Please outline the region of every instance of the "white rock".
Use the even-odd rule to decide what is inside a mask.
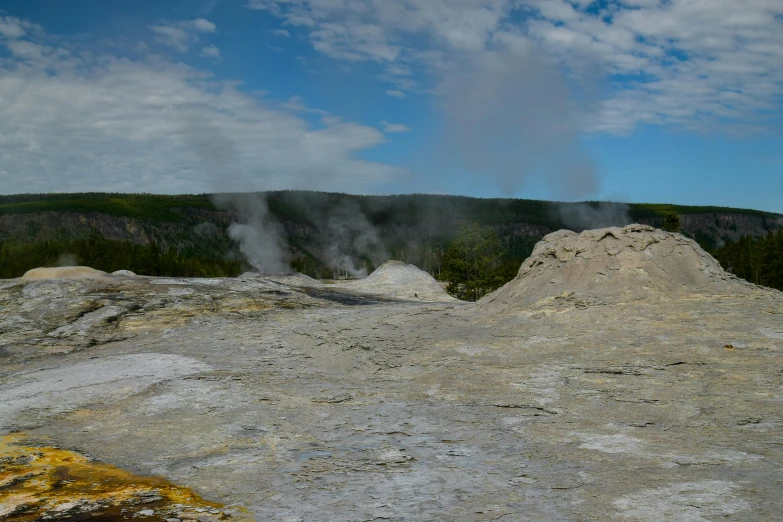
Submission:
[[[357,292],[385,296],[402,299],[420,301],[455,301],[456,299],[446,293],[434,278],[428,273],[414,266],[398,261],[387,261],[379,267],[369,276],[364,279],[342,283],[336,286]]]

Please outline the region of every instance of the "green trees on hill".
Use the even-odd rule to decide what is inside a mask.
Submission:
[[[180,256],[174,249],[169,249],[164,253],[158,244],[154,242],[148,245],[142,245],[124,241],[114,241],[96,237],[84,239],[75,239],[41,242],[29,244],[19,244],[11,242],[0,243],[0,278],[10,278],[19,277],[32,268],[47,266],[56,266],[62,262],[64,258],[68,258],[68,264],[83,264],[99,270],[110,272],[123,269],[132,271],[140,275],[158,276],[211,277],[227,277],[239,275],[242,271],[243,263],[238,260]]]
[[[492,228],[482,226],[474,221],[461,226],[457,236],[443,255],[441,279],[449,282],[447,292],[461,300],[476,301],[485,295],[497,289],[515,276],[519,268],[519,263],[506,259],[506,253],[498,236]]]
[[[729,241],[715,251],[714,255],[724,269],[755,284],[783,290],[783,230],[778,230],[777,233],[769,232],[764,236],[756,239],[751,236],[744,236],[735,242]]]
[[[672,232],[680,232],[681,226],[681,222],[679,214],[674,213],[667,215],[663,223],[662,228],[667,231]]]
[[[371,259],[386,257],[412,263],[443,280],[453,281],[452,292],[466,299],[477,299],[513,277],[542,234],[570,226],[562,221],[570,205],[576,208],[589,207],[626,210],[632,222],[653,223],[672,231],[680,228],[678,217],[715,213],[715,227],[703,226],[689,234],[737,275],[766,286],[781,287],[779,260],[782,256],[777,237],[745,238],[718,248],[726,234],[738,232],[731,214],[750,217],[756,224],[739,232],[778,229],[780,216],[760,211],[713,207],[696,207],[661,204],[569,203],[511,199],[487,199],[417,194],[389,196],[370,196],[302,191],[265,192],[271,218],[285,230],[293,268],[314,277],[332,277],[333,268],[322,252],[332,239],[323,233],[323,223],[346,207],[357,209],[357,215],[376,229],[380,244],[378,256],[354,253],[354,263],[372,268]],[[74,254],[76,262],[108,271],[127,269],[146,275],[187,276],[237,275],[243,268],[236,245],[222,230],[241,217],[234,210],[216,207],[210,195],[92,194],[0,194],[0,277],[17,277],[32,267],[56,265],[62,254]],[[105,240],[98,230],[132,225],[145,231],[145,235],[128,235],[126,241]],[[457,240],[457,223],[472,222],[467,230],[490,226],[477,234],[460,231]],[[81,225],[65,228],[73,219],[56,220],[61,216],[76,214],[84,218]],[[467,262],[470,253],[469,240],[478,242],[473,246],[484,253]],[[140,245],[141,238],[155,237],[159,244]],[[117,224],[111,220],[118,217],[129,218]],[[96,221],[106,226],[86,225]]]

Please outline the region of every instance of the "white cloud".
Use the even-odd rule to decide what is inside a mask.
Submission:
[[[595,190],[597,184],[589,157],[578,145],[578,127],[582,122],[555,70],[557,65],[537,57],[539,50],[534,41],[509,20],[518,2],[509,0],[393,0],[379,2],[336,2],[332,0],[267,0],[256,4],[289,24],[294,24],[292,17],[311,19],[313,28],[309,32],[314,49],[339,60],[379,62],[384,67],[379,77],[390,85],[386,95],[404,97],[406,91],[432,92],[444,118],[439,150],[431,151],[437,162],[468,169],[479,176],[495,178],[502,190],[515,192],[536,173],[546,177],[548,185],[559,195],[582,195]],[[564,3],[552,11],[562,18],[572,18],[574,9]],[[388,133],[398,129],[383,122]]]
[[[308,113],[320,115],[324,123],[332,122],[336,123],[340,121],[326,111],[309,107],[307,106],[304,98],[298,95],[290,96],[287,100],[278,104],[279,107],[288,111],[296,113]]]
[[[411,128],[403,124],[393,124],[386,121],[379,122],[383,125],[385,133],[406,133],[411,131]]]
[[[221,58],[220,50],[214,45],[210,45],[203,48],[200,55],[203,57],[208,58],[219,61]]]
[[[202,18],[193,20],[182,21],[172,24],[151,26],[150,28],[155,34],[158,42],[171,47],[181,52],[186,52],[191,45],[199,41],[199,39],[196,33],[213,33],[217,30],[214,23]]]
[[[276,0],[249,0],[245,7],[255,10],[265,10],[276,11],[278,6]]]
[[[172,47],[181,52],[186,52],[190,45],[198,40],[194,35],[181,27],[169,26],[150,26],[151,30],[156,34],[156,41],[165,45]]]
[[[26,28],[31,26],[32,24],[22,21],[14,17],[6,17],[0,16],[0,36],[11,39],[21,38],[26,32]]]
[[[445,72],[470,61],[469,55],[487,55],[505,48],[537,53],[555,69],[566,69],[570,86],[576,86],[594,116],[584,120],[585,129],[623,134],[648,123],[693,130],[762,127],[766,116],[778,109],[783,83],[783,3],[778,0],[713,0],[707,3],[690,0],[619,0],[596,10],[596,3],[559,0],[390,0],[363,2],[347,0],[251,0],[249,8],[266,10],[287,24],[308,28],[314,49],[337,60],[382,62],[387,70],[380,77],[396,91],[421,90],[420,83],[433,77],[437,83]]]
[[[214,33],[216,30],[216,25],[212,22],[203,18],[199,18],[192,21],[191,22],[192,27],[196,30],[200,32],[209,33]]]
[[[276,36],[284,37],[286,38],[290,37],[290,32],[284,29],[276,29],[271,31],[270,32],[270,33]]]
[[[701,131],[763,129],[765,113],[775,109],[776,99],[783,91],[783,74],[777,65],[783,61],[783,4],[764,0],[751,0],[741,3],[719,0],[707,3],[673,0],[669,2],[633,2],[635,9],[620,9],[611,13],[612,23],[608,23],[599,17],[582,13],[562,27],[542,19],[531,25],[531,33],[566,64],[574,68],[577,61],[606,70],[611,75],[627,75],[624,81],[615,81],[593,123],[594,129],[617,133],[630,133],[639,124],[651,123]]]
[[[205,72],[159,59],[137,61],[105,55],[83,55],[37,42],[17,41],[11,58],[0,62],[0,182],[3,192],[104,191],[191,193],[296,188],[361,191],[401,173],[397,168],[356,158],[356,154],[382,144],[386,139],[378,129],[324,115],[318,128],[313,128],[304,118],[278,104],[239,91],[232,82],[220,83]]]

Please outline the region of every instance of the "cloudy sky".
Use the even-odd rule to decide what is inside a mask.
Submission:
[[[633,0],[616,1],[512,0],[15,0],[0,0],[0,193],[94,191],[192,193],[293,188],[369,193],[425,192],[570,200],[596,199],[738,206],[783,212],[783,3],[779,0]]]

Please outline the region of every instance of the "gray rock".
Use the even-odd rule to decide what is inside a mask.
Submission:
[[[480,304],[357,299],[338,285],[308,288],[280,278],[173,279],[162,284],[145,278],[0,282],[0,434],[24,428],[30,436],[85,453],[98,460],[192,487],[207,499],[245,508],[257,520],[718,520],[766,521],[779,519],[783,452],[779,434],[783,423],[783,295],[739,282],[721,272],[685,238],[643,228],[629,227],[582,234],[558,233],[539,245],[514,282]],[[184,508],[164,515],[180,520],[223,516]],[[45,335],[69,325],[74,334],[54,337]]]

